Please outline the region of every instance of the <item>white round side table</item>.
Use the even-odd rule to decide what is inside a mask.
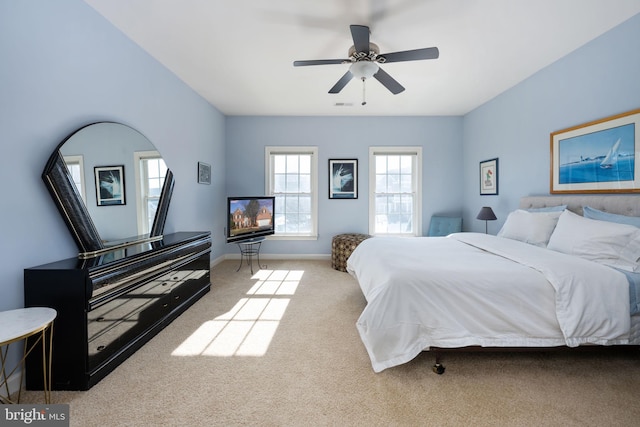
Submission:
[[[56,310],[44,307],[30,307],[0,312],[0,358],[1,366],[0,389],[4,388],[6,395],[0,394],[0,403],[12,404],[19,403],[25,370],[24,366],[26,358],[29,354],[38,344],[42,342],[42,360],[43,366],[45,403],[49,404],[51,397],[51,366],[53,327],[53,322],[57,314]],[[25,340],[23,356],[14,368],[9,371],[7,365],[7,356],[10,344]],[[17,400],[15,402],[10,399],[9,378],[16,370],[21,366],[20,383]],[[27,339],[34,336],[33,340]]]

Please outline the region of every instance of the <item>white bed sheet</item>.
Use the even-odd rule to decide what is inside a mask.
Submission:
[[[375,372],[407,362],[429,347],[455,348],[469,346],[500,347],[544,347],[587,344],[627,344],[630,324],[628,282],[622,273],[596,263],[512,240],[479,233],[459,233],[444,237],[414,238],[395,238],[375,237],[364,241],[355,249],[348,261],[347,269],[359,282],[367,303],[357,323],[358,330],[369,355]]]

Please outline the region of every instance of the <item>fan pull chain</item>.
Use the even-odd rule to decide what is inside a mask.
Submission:
[[[362,77],[363,86],[362,93],[362,101],[361,105],[366,105],[366,90],[365,77]]]

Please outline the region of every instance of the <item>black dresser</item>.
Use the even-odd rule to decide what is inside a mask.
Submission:
[[[74,258],[26,269],[24,273],[25,307],[47,306],[56,309],[58,313],[53,329],[52,390],[87,390],[103,378],[189,307],[210,290],[210,262],[211,238],[209,232],[179,232],[166,235],[160,240],[136,244],[104,253],[96,257],[85,259]],[[26,388],[32,390],[43,389],[42,354],[40,350],[28,355],[26,362]]]

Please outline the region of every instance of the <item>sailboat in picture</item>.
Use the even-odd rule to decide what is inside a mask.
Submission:
[[[611,168],[617,164],[619,154],[618,152],[621,141],[620,137],[616,142],[611,148],[603,160],[600,164],[600,167],[607,169]]]

